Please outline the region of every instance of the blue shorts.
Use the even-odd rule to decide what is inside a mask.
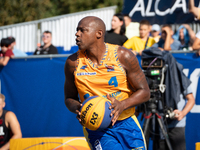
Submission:
[[[121,121],[117,121],[113,127],[112,128],[108,128],[101,131],[93,131],[86,129],[88,128],[83,128],[84,130],[84,134],[87,140],[89,145],[92,150],[109,150],[113,149],[120,150],[146,150],[146,143],[143,134],[142,130],[137,119],[134,114],[134,116],[133,116]]]

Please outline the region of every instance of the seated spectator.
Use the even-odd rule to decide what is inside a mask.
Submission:
[[[189,0],[189,12],[190,12],[194,15],[196,20],[200,20],[200,8],[196,7],[194,3],[194,0]],[[196,51],[197,51],[197,56],[200,56],[200,31],[198,31],[196,35],[196,37],[192,46],[192,49]]]
[[[150,21],[144,20],[143,20],[140,22],[139,31],[140,36],[135,36],[130,39],[129,39],[125,42],[123,46],[128,49],[131,49],[135,54],[138,53],[141,55],[141,54],[143,50],[148,48],[152,46],[155,42],[155,40],[151,37],[149,36],[150,32],[150,26],[151,26],[149,22]]]
[[[5,96],[2,94],[0,94],[0,121],[1,119],[0,126],[1,133],[0,136],[0,150],[9,150],[10,146],[10,139],[15,139],[22,138],[22,135],[20,125],[16,116],[13,112],[2,109],[5,107]]]
[[[16,42],[15,38],[11,36],[10,37],[9,35],[8,40],[10,40],[11,44],[11,50],[13,51],[14,55],[14,57],[23,57],[28,55],[24,52],[22,52],[22,51],[15,48]]]
[[[50,31],[47,31],[43,32],[42,40],[43,42],[45,44],[39,47],[35,50],[34,55],[41,55],[54,54],[58,54],[58,51],[56,47],[52,45],[51,41],[52,39],[52,33]]]
[[[196,37],[192,46],[192,49],[197,51],[196,55],[197,53],[197,56],[200,56],[200,31],[198,31],[198,34],[197,32]]]
[[[174,32],[173,31],[171,25],[164,25],[161,30],[162,34],[161,32],[161,38],[158,43],[156,43],[151,47],[154,47],[159,48],[159,49],[168,51],[175,50],[180,50],[181,48],[181,43],[179,41],[172,38]]]
[[[153,24],[151,30],[151,35],[157,44],[158,40],[159,41],[161,36],[160,35],[160,26],[157,24]]]
[[[132,38],[134,36],[139,36],[139,23],[137,22],[132,22],[132,21],[131,17],[127,14],[125,14],[124,17],[125,22],[126,30],[125,34],[128,39]]]
[[[104,42],[112,44],[116,44],[122,46],[127,39],[128,39],[125,35],[125,31],[126,31],[125,27],[124,16],[120,13],[116,14],[115,14],[112,19],[111,26],[112,24],[111,30],[106,32]]]
[[[2,66],[6,66],[9,60],[14,57],[14,55],[11,49],[11,44],[10,40],[6,39],[8,38],[4,38],[2,39],[1,40],[1,44],[0,59],[0,65]]]
[[[189,25],[185,24],[184,24],[180,26],[177,31],[173,36],[173,37],[175,40],[179,40],[181,43],[181,49],[184,50],[192,50],[192,45],[195,39],[195,34],[194,32]]]

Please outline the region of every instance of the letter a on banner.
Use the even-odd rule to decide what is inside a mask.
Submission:
[[[133,9],[130,11],[129,16],[133,16],[133,15],[136,11],[140,11],[142,16],[145,17],[145,9],[144,5],[145,7],[144,2],[143,0],[138,0]]]

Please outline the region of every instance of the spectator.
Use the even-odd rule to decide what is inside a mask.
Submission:
[[[52,39],[52,33],[50,31],[47,31],[43,32],[42,40],[44,43],[45,44],[39,47],[35,50],[34,55],[41,55],[54,54],[58,54],[58,51],[56,47],[52,45],[51,41]]]
[[[198,34],[197,32],[196,37],[192,46],[192,49],[197,51],[196,55],[197,53],[197,56],[200,56],[200,31],[198,31]]]
[[[160,35],[160,26],[157,24],[153,24],[151,30],[151,35],[157,44],[158,40],[159,41],[161,36]]]
[[[132,50],[135,54],[138,53],[141,55],[141,54],[143,50],[148,48],[152,46],[155,42],[155,40],[151,37],[149,36],[150,30],[150,25],[149,21],[145,20],[142,20],[140,23],[139,32],[140,36],[135,36],[130,39],[129,39],[125,42],[123,46],[126,48],[131,49],[132,49]]]
[[[196,7],[194,4],[194,0],[189,0],[189,12],[190,12],[194,15],[197,20],[200,20],[200,8]],[[198,31],[196,35],[196,37],[192,46],[193,51],[194,50],[197,50],[197,56],[200,56],[200,31]]]
[[[185,24],[184,24],[180,26],[177,31],[173,36],[173,37],[175,40],[179,40],[181,43],[181,49],[184,50],[192,50],[192,45],[195,39],[195,34],[194,32],[189,25]]]
[[[112,26],[111,30],[106,32],[105,36],[105,40],[104,40],[106,43],[115,44],[122,46],[127,39],[128,39],[125,35],[125,30],[126,32],[124,17],[121,13],[118,13],[113,16],[111,24]]]
[[[11,36],[10,37],[9,35],[8,40],[10,40],[11,44],[11,50],[13,51],[14,55],[14,57],[23,57],[28,55],[26,53],[19,50],[15,48],[16,42],[15,38]]]
[[[10,139],[15,139],[22,138],[22,135],[20,125],[16,116],[13,112],[2,109],[5,107],[5,96],[2,94],[0,94],[0,121],[1,119],[0,126],[0,132],[1,130],[0,139],[0,150],[8,150],[10,146]]]
[[[14,57],[14,55],[11,49],[11,44],[10,40],[6,39],[8,38],[4,38],[1,40],[1,44],[0,59],[0,65],[2,66],[6,66],[9,60]]]
[[[173,150],[186,150],[185,135],[186,117],[186,116],[193,107],[195,103],[195,101],[192,90],[191,85],[191,83],[186,90],[180,95],[180,100],[177,105],[178,108],[173,111],[175,113],[175,117],[168,125],[168,133],[171,145],[172,145]],[[165,146],[166,148],[166,143]]]
[[[161,38],[158,43],[156,43],[151,47],[155,47],[160,49],[161,50],[171,51],[172,50],[180,50],[181,48],[181,43],[179,41],[172,38],[174,32],[173,31],[171,26],[169,25],[164,25],[162,28]]]
[[[126,30],[125,34],[128,39],[132,38],[134,36],[139,36],[139,23],[137,22],[132,22],[131,17],[127,14],[125,14],[124,17],[125,22]]]

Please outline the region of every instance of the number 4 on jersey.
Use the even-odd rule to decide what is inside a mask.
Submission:
[[[112,76],[114,77],[111,77],[108,83],[111,87],[113,84],[114,87],[118,87],[118,84],[116,76]]]

